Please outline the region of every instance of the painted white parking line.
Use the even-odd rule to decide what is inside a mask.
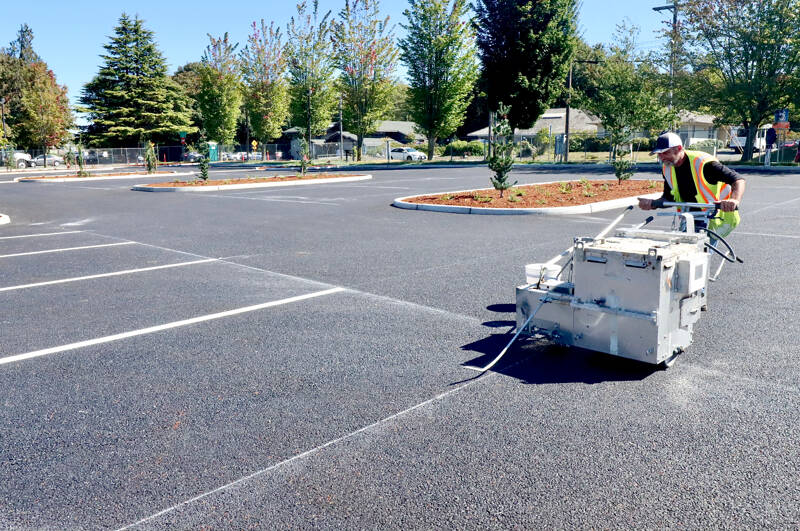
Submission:
[[[68,234],[81,233],[85,231],[59,231],[61,232],[41,233],[25,235],[12,236],[0,237],[0,240],[13,239],[35,237],[51,236],[58,235]]]
[[[1,365],[62,352],[111,342],[124,339],[171,329],[198,323],[246,313],[277,306],[345,291],[345,288],[337,287],[331,289],[269,302],[192,318],[188,319],[98,338],[11,356],[0,358]]]
[[[109,277],[165,269],[192,265],[217,261],[216,259],[206,259],[200,260],[142,268],[125,270],[113,272],[70,278],[19,285],[0,288],[0,292],[16,290],[50,285],[64,283],[75,282],[85,280]]]
[[[129,241],[131,242],[123,242],[108,244],[104,244],[56,249],[10,254],[4,255],[0,255],[0,258],[6,258],[41,254],[70,251],[105,247],[136,244],[136,242]]]
[[[796,235],[771,234],[769,233],[756,233],[748,232],[736,231],[732,234],[737,235],[742,235],[764,237],[786,238],[793,239],[800,239],[800,236]]]
[[[116,531],[123,531],[135,527],[220,492],[251,480],[296,461],[304,459],[318,453],[327,448],[379,427],[443,399],[453,394],[461,391],[484,379],[474,378],[458,386],[443,392],[429,399],[358,429],[322,444],[318,446],[257,471],[209,491],[205,492],[130,524],[121,527]],[[510,365],[510,369],[527,360],[525,358]]]

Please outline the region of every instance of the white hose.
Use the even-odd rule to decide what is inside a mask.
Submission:
[[[539,305],[518,330],[512,339],[500,353],[496,358],[483,368],[466,365],[465,368],[481,372],[485,372],[492,368],[506,353],[521,333],[528,325],[539,310],[548,300],[547,298],[543,298]]]

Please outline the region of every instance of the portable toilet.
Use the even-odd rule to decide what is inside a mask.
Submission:
[[[218,143],[213,141],[208,141],[209,155],[209,162],[215,162],[219,160]]]

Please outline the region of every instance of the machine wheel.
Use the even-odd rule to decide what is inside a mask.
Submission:
[[[408,161],[412,161],[412,157],[410,156],[409,156],[405,159]]]
[[[26,168],[27,166],[26,162],[23,160],[19,160],[17,163],[17,167],[20,168]]]
[[[672,356],[661,362],[660,367],[665,370],[671,367],[675,362],[677,358],[683,351],[682,349],[676,349]]]
[[[53,165],[54,167],[58,167],[60,166],[60,162],[58,161],[54,161]]]

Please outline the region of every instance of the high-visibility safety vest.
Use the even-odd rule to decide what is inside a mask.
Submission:
[[[684,151],[689,163],[696,190],[696,195],[693,202],[711,204],[730,198],[732,191],[731,186],[722,182],[711,184],[704,179],[704,169],[707,164],[718,159],[706,152]],[[740,221],[739,211],[725,212],[719,210],[716,216],[709,221],[708,227],[722,237],[730,234]],[[678,186],[676,168],[662,165],[662,174],[670,189],[675,202],[692,202],[687,199],[681,199]]]

